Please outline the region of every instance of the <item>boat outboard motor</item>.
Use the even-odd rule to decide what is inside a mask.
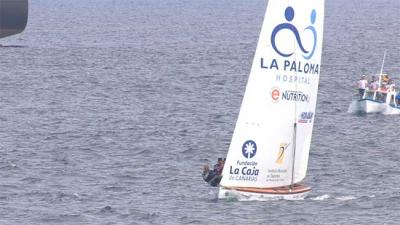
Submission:
[[[28,15],[28,0],[0,0],[0,38],[20,33],[25,29],[27,23]]]

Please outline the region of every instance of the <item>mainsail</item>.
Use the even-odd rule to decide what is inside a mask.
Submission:
[[[302,181],[306,175],[317,97],[322,45],[324,9],[324,0],[269,0],[263,24],[244,97],[225,163],[221,185],[227,187],[255,187],[264,188],[285,186]]]

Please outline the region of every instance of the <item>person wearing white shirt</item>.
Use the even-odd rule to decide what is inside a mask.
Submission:
[[[364,95],[366,89],[368,85],[368,83],[367,79],[365,75],[362,75],[361,79],[357,82],[359,93],[360,99],[362,99]]]
[[[387,91],[394,92],[395,90],[395,85],[394,80],[390,79],[388,82],[388,84],[386,86]]]

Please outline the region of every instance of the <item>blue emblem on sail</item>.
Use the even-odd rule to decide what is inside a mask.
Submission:
[[[257,146],[255,142],[251,140],[248,140],[243,144],[242,149],[243,156],[248,159],[249,159],[255,156],[257,150]]]
[[[316,18],[316,10],[312,9],[310,21],[311,19],[311,25],[305,28],[304,31],[308,30],[312,32],[314,40],[312,49],[309,51],[305,49],[301,40],[300,35],[298,30],[294,25],[290,23],[294,18],[294,9],[290,6],[286,8],[285,13],[285,17],[287,21],[286,23],[282,23],[276,26],[273,30],[271,36],[271,42],[272,46],[276,52],[280,55],[284,57],[289,57],[294,54],[292,53],[294,52],[289,53],[285,53],[279,50],[276,45],[276,36],[278,32],[285,29],[289,30],[295,35],[296,41],[300,49],[303,53],[303,57],[308,60],[312,57],[315,51],[317,40],[317,33],[315,27],[313,26],[315,22]]]

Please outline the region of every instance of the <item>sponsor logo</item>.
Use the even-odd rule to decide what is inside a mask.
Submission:
[[[287,169],[274,168],[272,169],[268,169],[266,177],[266,181],[269,182],[282,182],[286,179],[285,178],[288,171]]]
[[[255,168],[257,167],[257,162],[247,162],[237,161],[237,166],[239,167],[230,166],[230,170],[229,172],[230,176],[234,179],[239,180],[256,181],[257,177],[259,173],[259,169]]]
[[[298,123],[311,123],[313,118],[314,114],[313,112],[302,112],[299,116]]]
[[[280,98],[280,92],[279,88],[275,88],[277,87],[273,88],[272,87],[271,93],[271,97],[273,102],[278,102]]]
[[[250,159],[254,157],[257,151],[257,147],[256,143],[252,140],[249,140],[245,142],[242,147],[242,153],[245,158]]]
[[[260,66],[262,69],[266,69],[273,70],[273,69],[278,70],[282,70],[288,72],[292,72],[308,74],[319,74],[319,64],[307,63],[305,63],[301,61],[296,61],[286,60],[280,61],[276,59],[272,59],[271,61],[265,60],[263,59],[265,58],[261,58],[260,61]]]
[[[313,47],[309,50],[305,49],[302,42],[300,35],[299,30],[296,26],[291,23],[294,20],[295,12],[293,8],[289,6],[285,10],[285,16],[286,22],[280,24],[275,27],[272,32],[271,37],[271,42],[272,46],[276,52],[280,55],[284,57],[290,57],[295,52],[284,52],[279,49],[276,44],[276,36],[280,31],[284,30],[288,30],[292,32],[295,37],[297,44],[299,48],[303,54],[303,58],[307,60],[311,58],[314,54],[316,46],[317,40],[317,34],[316,30],[314,26],[316,20],[317,14],[315,9],[312,10],[310,16],[310,25],[304,28],[304,32],[311,32],[313,36]]]
[[[274,103],[278,102],[281,100],[287,101],[302,102],[309,102],[310,100],[310,95],[306,94],[301,91],[294,91],[286,90],[282,92],[281,92],[279,88],[274,87],[271,91],[271,98]]]
[[[310,100],[310,96],[307,94],[305,94],[301,91],[284,91],[282,95],[282,99],[287,101],[304,102],[309,102]]]
[[[284,160],[284,156],[287,148],[288,148],[289,144],[285,143],[281,143],[279,148],[278,155],[276,161],[277,164],[282,165]]]
[[[280,73],[276,75],[276,81],[283,82],[294,83],[308,85],[310,84],[309,75],[319,75],[319,63],[315,63],[315,61],[310,61],[314,58],[318,40],[317,30],[321,28],[316,25],[317,13],[316,9],[312,9],[305,15],[300,14],[295,16],[295,11],[293,7],[289,6],[284,10],[284,17],[281,18],[282,21],[278,22],[272,30],[270,37],[271,46],[280,57],[276,58],[270,58],[260,57],[260,67],[264,70],[279,71]],[[296,51],[289,45],[285,41],[294,37],[294,48],[298,49],[299,53],[294,61],[292,57]],[[297,24],[306,24],[301,27]],[[288,72],[296,74],[289,74]]]
[[[257,147],[256,143],[252,140],[248,140],[243,144],[242,148],[242,152],[243,156],[247,159],[243,160],[239,160],[234,164],[229,166],[229,174],[228,179],[231,180],[237,181],[252,182],[256,182],[259,174],[259,170],[257,167],[258,163],[255,161],[251,160],[255,155],[257,151]]]
[[[256,182],[260,171],[257,167],[258,163],[254,161],[242,161],[238,160],[237,162],[229,167],[229,174],[228,179],[230,180],[241,181],[252,182]]]
[[[293,75],[289,75],[283,74],[284,75],[277,74],[275,80],[278,82],[294,83],[297,84],[304,84],[309,85],[310,83],[310,77],[305,76],[301,76],[297,75],[298,76]]]

